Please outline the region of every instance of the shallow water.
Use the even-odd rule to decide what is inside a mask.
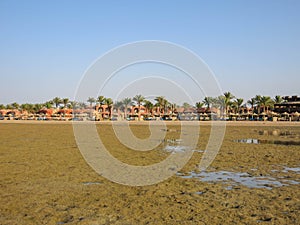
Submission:
[[[81,184],[86,185],[99,185],[103,183],[99,182],[84,182]]]
[[[233,141],[239,143],[256,144],[267,144],[284,145],[300,145],[300,141],[286,140],[267,140],[255,139],[249,138],[247,139],[241,139],[235,140]]]
[[[182,139],[162,139],[164,140],[160,140],[163,145],[163,150],[167,152],[183,152],[189,147],[187,146],[181,145],[183,141]],[[192,151],[195,152],[202,153],[205,151],[203,150],[196,149]]]
[[[193,171],[188,174],[190,175],[184,175],[177,172],[177,176],[188,179],[197,178],[204,182],[214,183],[219,182],[225,183],[229,185],[224,189],[231,190],[235,186],[239,185],[243,185],[250,188],[260,188],[271,189],[275,187],[280,187],[290,185],[300,184],[300,182],[293,180],[277,180],[276,178],[269,176],[265,176],[255,177],[247,173],[237,172],[222,171],[210,172],[204,171],[197,173]]]
[[[258,139],[252,139],[248,138],[250,139],[244,139],[234,140],[234,142],[240,143],[255,144],[259,144],[260,143]]]
[[[178,146],[170,145],[166,145],[165,147],[164,145],[164,150],[168,152],[184,152],[186,148],[185,146]]]
[[[295,168],[288,167],[284,167],[283,172],[290,172],[288,171],[297,172],[295,173],[300,174],[300,167],[293,167]]]

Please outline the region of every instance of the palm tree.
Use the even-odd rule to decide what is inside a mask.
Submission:
[[[254,98],[252,98],[246,102],[250,105],[251,105],[251,108],[253,112],[254,106],[256,103],[256,99]]]
[[[221,95],[216,98],[214,98],[214,103],[215,107],[220,109],[221,114],[224,118],[224,114],[228,115],[227,114],[226,112],[226,108],[228,109],[232,104],[231,100],[230,102],[229,100],[226,107],[225,104],[225,96]]]
[[[63,97],[62,102],[64,106],[64,108],[66,108],[68,103],[69,103],[69,99],[68,98],[64,98]]]
[[[5,106],[2,104],[0,104],[0,109],[5,109]]]
[[[110,98],[105,98],[104,102],[107,106],[109,111],[109,117],[111,120],[112,112],[113,100]]]
[[[78,102],[74,101],[69,101],[68,108],[73,109],[74,109],[80,104]]]
[[[252,120],[253,118],[253,114],[254,106],[256,103],[256,99],[254,98],[252,98],[246,102],[250,105],[251,105],[251,106]]]
[[[112,105],[114,105],[114,109],[122,110],[124,107],[124,105],[122,101],[117,101]]]
[[[17,109],[18,110],[20,106],[18,103],[15,102],[10,105],[14,108],[12,109]]]
[[[197,110],[198,115],[199,117],[200,110],[203,108],[204,104],[203,102],[196,102],[195,106]],[[200,116],[199,119],[200,121]]]
[[[57,109],[62,102],[62,100],[58,97],[56,97],[52,100],[55,105],[55,106]]]
[[[170,103],[171,114],[172,112],[172,115],[177,107],[176,103]]]
[[[140,121],[140,109],[141,103],[146,99],[141,95],[137,95],[132,99],[137,103],[138,107],[138,118]]]
[[[105,103],[105,97],[103,96],[98,96],[96,100],[97,103],[99,103],[100,107]]]
[[[208,107],[205,109],[209,110],[207,109],[211,108],[211,104],[213,103],[213,98],[211,97],[205,97],[203,101],[204,105],[205,105]]]
[[[236,109],[237,109],[237,113],[239,113],[241,107],[244,101],[245,100],[241,98],[237,98],[234,103],[235,103]]]
[[[53,101],[48,101],[43,104],[45,108],[46,107],[48,109],[52,108],[53,104]]]
[[[196,110],[200,110],[204,105],[204,103],[202,102],[196,102],[195,107],[198,109]]]
[[[36,113],[37,113],[42,109],[43,105],[41,104],[34,104],[33,109],[35,112]]]
[[[20,105],[20,110],[23,111],[27,110],[27,107],[28,103],[24,103]],[[0,104],[0,108],[1,110],[1,106]]]
[[[21,104],[20,109],[23,111],[27,110],[25,111],[32,113],[34,112],[34,105],[33,104],[25,103],[23,104]]]
[[[117,101],[113,104],[113,108],[117,110],[118,115],[119,117],[119,111],[123,111],[124,109],[124,105],[122,101]]]
[[[262,96],[260,100],[260,105],[263,106],[263,110],[265,113],[266,109],[266,107],[268,112],[268,107],[272,106],[273,105],[273,101],[272,101],[271,97],[267,96]]]
[[[159,96],[154,99],[157,103],[155,104],[158,108],[159,107],[160,114],[161,113],[165,113],[167,104],[168,102],[165,98],[164,96]]]
[[[8,104],[4,107],[9,110],[13,109],[13,106],[10,104]]]
[[[92,108],[92,104],[96,102],[95,98],[91,97],[89,97],[87,101],[89,104],[90,102],[90,108]]]
[[[260,113],[261,103],[261,97],[262,99],[261,95],[256,95],[255,98],[258,115]]]
[[[185,111],[189,109],[190,107],[191,109],[191,105],[189,103],[185,102],[184,102],[182,106],[183,107]]]
[[[154,106],[152,102],[148,100],[144,100],[144,105],[148,112],[151,113],[152,113],[153,108]]]
[[[275,105],[276,104],[279,104],[283,102],[283,100],[281,96],[277,95],[276,95],[273,100],[274,100]]]
[[[124,106],[124,111],[125,113],[124,114],[126,120],[127,117],[127,110],[129,106],[132,106],[132,102],[131,98],[126,98],[122,100],[122,102]]]
[[[224,105],[226,116],[228,115],[229,108],[231,104],[231,100],[235,98],[235,96],[234,96],[229,92],[225,92],[224,95]]]
[[[133,101],[135,101],[139,107],[141,104],[145,99],[142,95],[137,95],[133,98]]]
[[[28,103],[25,103],[20,105],[20,109],[23,111],[29,111],[29,107],[30,108]]]

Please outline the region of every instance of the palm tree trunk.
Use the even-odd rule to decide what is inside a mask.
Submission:
[[[141,118],[140,107],[140,103],[138,106],[139,109],[138,114],[138,119],[140,122]]]
[[[127,118],[127,106],[125,106],[124,115],[126,121]]]

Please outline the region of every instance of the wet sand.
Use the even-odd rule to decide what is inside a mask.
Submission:
[[[99,175],[88,166],[77,147],[74,137],[71,122],[51,121],[0,121],[0,173],[1,181],[0,224],[258,224],[300,224],[300,193],[299,189],[300,175],[297,169],[286,168],[300,168],[300,145],[249,144],[233,142],[233,140],[252,138],[272,140],[299,140],[300,128],[300,123],[294,122],[226,122],[226,134],[221,148],[217,156],[206,172],[214,173],[227,172],[234,174],[241,173],[248,179],[268,179],[285,184],[281,186],[271,182],[258,188],[235,182],[232,177],[226,181],[203,181],[200,177],[184,178],[193,172],[197,173],[197,167],[203,155],[210,132],[210,122],[200,122],[200,138],[192,158],[180,172],[181,176],[174,176],[160,183],[148,186],[132,187],[114,183]],[[147,165],[159,162],[167,157],[171,153],[164,151],[161,146],[152,151],[142,152],[133,151],[121,145],[115,136],[110,122],[97,122],[97,129],[101,138],[111,154],[121,161],[133,165]],[[145,138],[149,136],[148,122],[130,122],[131,131],[139,138]],[[180,122],[167,122],[168,130],[166,139],[179,139]],[[265,130],[270,131],[275,130],[290,131],[294,136],[282,136],[260,135],[259,131]],[[186,124],[195,125],[194,121]]]

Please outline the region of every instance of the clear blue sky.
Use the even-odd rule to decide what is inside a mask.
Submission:
[[[96,58],[115,47],[130,42],[144,40],[158,40],[169,41],[184,46],[198,54],[209,66],[214,71],[223,91],[231,91],[235,96],[247,99],[257,94],[268,95],[300,95],[300,1],[296,0],[220,1],[68,1],[27,1],[0,0],[0,105],[15,102],[44,102],[57,96],[72,98],[78,83],[84,72]]]

